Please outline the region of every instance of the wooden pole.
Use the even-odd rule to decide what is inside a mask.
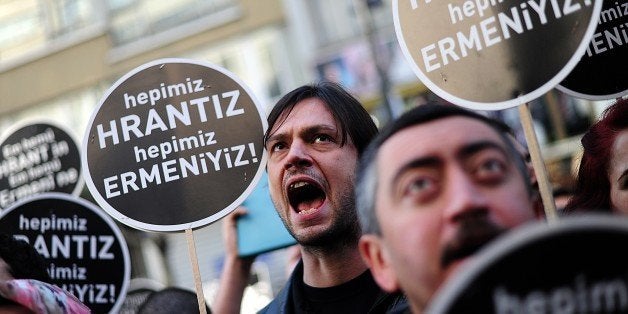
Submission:
[[[195,243],[192,229],[186,229],[185,232],[187,241],[190,260],[192,268],[196,291],[200,314],[207,314],[204,295],[202,287],[202,282],[195,247]]]
[[[532,121],[532,117],[527,103],[518,106],[520,117],[525,135],[533,166],[536,176],[542,200],[546,218],[549,223],[557,222],[558,217],[550,184],[538,141],[534,129]]]

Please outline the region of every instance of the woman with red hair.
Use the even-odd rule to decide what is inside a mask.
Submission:
[[[620,99],[605,110],[600,120],[590,127],[581,140],[584,150],[578,173],[574,195],[564,209],[568,212],[581,211],[601,211],[628,214],[628,99]]]

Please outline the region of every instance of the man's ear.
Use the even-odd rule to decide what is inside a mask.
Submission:
[[[384,290],[390,292],[394,292],[399,290],[399,287],[396,275],[392,266],[386,249],[378,236],[371,234],[366,234],[361,236],[359,243],[359,251],[363,259],[370,269],[377,284]]]

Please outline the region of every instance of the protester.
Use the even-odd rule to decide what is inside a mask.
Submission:
[[[24,241],[16,239],[9,234],[1,233],[0,236],[0,280],[19,279],[33,279],[45,282],[50,282],[50,277],[46,269],[46,263],[42,256],[28,243]]]
[[[308,312],[337,313],[383,313],[404,301],[400,294],[385,294],[377,285],[359,253],[357,245],[361,232],[358,224],[353,193],[355,170],[359,156],[373,136],[377,133],[377,129],[369,115],[357,100],[338,85],[329,81],[297,88],[281,98],[268,116],[269,128],[265,136],[265,146],[269,154],[267,166],[271,196],[276,209],[284,224],[298,243],[301,251],[301,260],[296,266],[289,280],[273,301],[261,313],[303,313]],[[228,274],[227,270],[243,270],[226,265],[222,277],[243,278],[240,274]]]
[[[584,150],[580,164],[573,196],[565,207],[565,211],[571,213],[578,211],[591,211],[614,212],[628,215],[628,99],[621,99],[609,107],[604,111],[600,120],[590,127],[583,137],[581,141]]]
[[[198,301],[196,293],[189,290],[176,287],[168,287],[158,291],[152,292],[140,307],[137,314],[167,314],[171,313],[186,314],[194,314],[200,313]],[[211,313],[210,308],[205,304],[206,313]]]
[[[220,278],[219,288],[212,307],[216,313],[231,313],[236,314],[241,312],[241,303],[244,297],[244,293],[246,288],[249,283],[249,277],[252,265],[256,257],[255,256],[245,257],[238,256],[237,239],[237,219],[248,214],[246,207],[240,206],[229,215],[223,219],[222,230],[225,248],[225,267]],[[292,245],[286,248],[286,276],[290,275],[300,260],[301,256],[299,245]]]
[[[50,278],[47,272],[44,260],[32,246],[22,240],[18,240],[7,234],[0,234],[0,313],[75,314],[90,313],[90,310],[75,297],[66,291],[50,283]]]
[[[498,120],[492,120],[499,130],[506,133],[506,137],[511,141],[515,149],[521,156],[526,166],[527,172],[527,177],[529,178],[532,189],[534,204],[535,213],[539,216],[545,215],[545,211],[539,188],[538,179],[537,181],[536,175],[528,148],[516,139],[514,130],[509,126],[502,122]]]
[[[459,107],[434,104],[425,104],[409,111],[387,126],[371,144],[362,157],[357,176],[357,205],[363,233],[359,244],[360,252],[371,269],[378,284],[386,291],[402,290],[407,296],[410,310],[415,313],[421,313],[440,286],[479,249],[507,230],[539,217],[534,210],[534,194],[522,156],[501,128],[491,119]]]
[[[11,279],[13,280],[0,281],[0,313],[10,313],[14,311],[21,313],[52,314],[79,314],[90,313],[89,309],[70,293],[52,284],[32,279]]]
[[[557,211],[560,215],[564,213],[566,204],[567,204],[573,195],[573,189],[568,186],[562,186],[558,185],[558,186],[553,187],[552,193]]]
[[[241,302],[243,298],[244,291],[248,283],[252,264],[254,261],[255,257],[239,257],[237,246],[237,219],[242,216],[247,214],[246,208],[240,206],[229,215],[223,219],[222,232],[224,238],[225,250],[225,258],[223,271],[221,275],[218,292],[212,307],[216,313],[227,314],[231,313],[236,314],[241,312]]]

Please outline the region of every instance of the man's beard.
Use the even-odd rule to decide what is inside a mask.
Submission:
[[[314,252],[330,252],[340,250],[357,244],[361,231],[358,221],[355,205],[355,201],[352,196],[353,192],[349,190],[345,192],[340,200],[340,206],[334,212],[334,217],[331,226],[326,230],[315,235],[299,236],[296,234],[286,225],[289,232],[304,249]]]
[[[493,223],[484,215],[469,215],[460,222],[460,226],[453,240],[447,244],[441,256],[441,266],[444,268],[455,261],[469,256],[475,253],[485,245],[507,230]]]

